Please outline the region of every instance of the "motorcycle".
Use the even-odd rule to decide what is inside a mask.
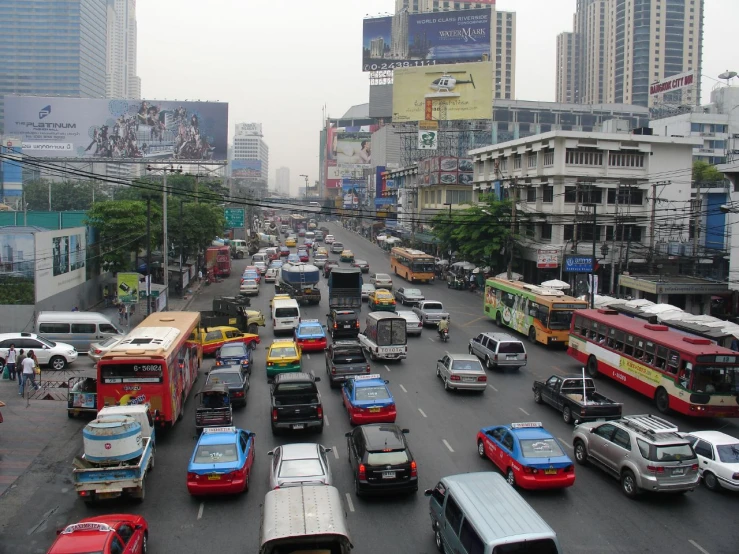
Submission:
[[[438,331],[440,338],[442,342],[448,342],[449,338],[449,331],[448,329],[444,329]]]

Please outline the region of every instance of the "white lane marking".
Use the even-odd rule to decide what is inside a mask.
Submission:
[[[202,517],[204,509],[204,502],[201,502],[198,512],[197,518],[199,521]]]
[[[570,449],[573,449],[573,446],[563,439],[559,437],[557,437],[560,442]]]
[[[429,337],[428,336],[428,340],[431,342],[435,342],[433,338]]]
[[[450,452],[453,453],[454,451],[454,450],[451,446],[446,440],[447,439],[442,439],[443,444],[447,447]]]
[[[691,539],[687,541],[703,554],[709,554],[709,552],[703,548],[695,541]]]
[[[407,393],[408,392],[402,384],[399,385],[400,387],[403,391],[403,392]]]
[[[523,412],[524,414],[528,416],[530,415],[527,411],[522,408],[519,407],[519,410]]]
[[[494,385],[488,384],[489,387],[496,392],[498,392],[498,389],[493,386]]]
[[[355,511],[354,506],[349,493],[346,493],[347,504],[350,512],[354,512]]]
[[[338,450],[336,446],[333,446],[332,448],[334,455],[337,460],[339,459],[339,455]]]
[[[382,366],[389,372],[391,372],[390,368],[386,365]]]
[[[427,418],[427,416],[421,408],[418,408],[418,410],[423,417],[426,418]]]
[[[327,426],[331,425],[329,423],[329,422],[328,418],[326,414],[323,415],[324,424]]]
[[[307,359],[310,359],[310,355],[311,354],[307,353],[306,354]]]

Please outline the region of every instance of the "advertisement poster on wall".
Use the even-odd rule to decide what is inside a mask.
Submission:
[[[119,272],[117,275],[117,289],[116,289],[118,301],[128,304],[134,304],[138,302],[139,298],[139,281],[140,275],[137,273],[127,273]]]
[[[146,159],[154,161],[171,159],[194,160],[223,160],[227,158],[228,103],[53,97],[33,97],[6,95],[5,100],[5,134],[22,138],[24,153],[38,157],[102,158]]]
[[[34,235],[30,233],[0,232],[0,305],[14,304],[33,305],[35,301],[34,291],[35,259]]]
[[[42,232],[35,233],[36,302],[40,301],[71,289],[85,282],[86,278],[85,264],[86,256],[86,230],[82,227]]]

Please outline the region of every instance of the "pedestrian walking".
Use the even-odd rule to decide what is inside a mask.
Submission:
[[[6,357],[6,365],[8,368],[9,376],[11,380],[16,380],[16,367],[17,353],[15,349],[14,344],[11,344],[8,353]]]
[[[22,369],[22,363],[26,356],[24,349],[20,349],[17,355],[16,362],[16,373],[19,383],[21,379]]]
[[[31,384],[35,390],[39,390],[40,386],[35,382],[35,373],[37,364],[35,356],[32,350],[29,350],[27,355],[22,362],[22,372],[19,387],[19,395],[23,397],[25,386],[27,381],[30,380]]]
[[[120,303],[118,307],[119,324],[123,326],[125,315],[125,307],[123,303]]]

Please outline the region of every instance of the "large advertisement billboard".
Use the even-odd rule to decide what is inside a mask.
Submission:
[[[85,264],[86,254],[86,232],[84,227],[35,233],[36,303],[70,289],[85,282],[86,278]]]
[[[483,8],[474,10],[412,14],[402,12],[392,16],[365,19],[363,26],[363,71],[375,71],[390,70],[401,67],[484,61],[490,60],[491,50],[491,25],[496,12],[490,9]]]
[[[106,158],[140,158],[154,161],[170,159],[191,160],[223,160],[227,158],[228,103],[50,97],[9,96],[5,96],[5,133],[22,138],[24,153],[37,157]]]
[[[394,69],[393,114],[393,122],[422,121],[428,119],[425,107],[429,104],[431,120],[459,120],[492,119],[492,96],[493,66],[491,61],[465,64],[443,65],[432,67],[414,67]],[[443,104],[445,113],[441,110]]]
[[[693,71],[683,73],[666,77],[660,80],[656,81],[650,85],[650,96],[654,96],[665,93],[692,87],[696,86],[695,75]]]
[[[231,165],[233,178],[253,179],[257,179],[261,178],[262,168],[261,160],[232,160]]]

